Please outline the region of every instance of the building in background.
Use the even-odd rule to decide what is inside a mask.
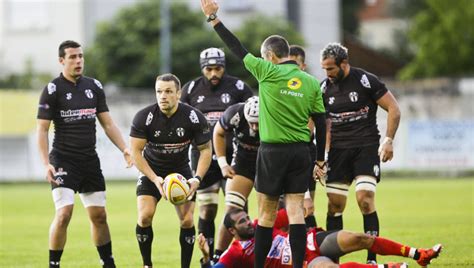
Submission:
[[[57,45],[62,41],[68,39],[76,40],[86,47],[93,42],[97,23],[109,19],[122,8],[133,4],[141,0],[1,0],[0,5],[0,77],[25,71],[28,61],[35,72],[56,75],[60,70],[60,66],[53,59],[57,58]],[[310,72],[321,78],[322,74],[319,64],[319,52],[327,42],[340,40],[339,1],[331,0],[226,0],[220,2],[221,6],[220,14],[225,18],[226,25],[232,29],[238,28],[246,18],[260,14],[287,18],[295,24],[298,31],[302,33],[306,41],[307,59]],[[168,0],[168,2],[182,1],[188,4],[193,10],[200,10],[200,1],[192,0]]]
[[[0,0],[0,77],[15,73],[20,73],[26,70],[28,63],[36,72],[57,75],[61,69],[59,63],[53,60],[57,57],[57,48],[60,42],[69,39],[75,40],[86,46],[93,42],[97,23],[109,19],[123,7],[134,3],[138,0]]]

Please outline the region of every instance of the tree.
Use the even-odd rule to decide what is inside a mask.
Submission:
[[[427,8],[419,12],[414,18],[409,35],[410,40],[416,45],[417,49],[415,58],[406,66],[400,71],[399,76],[402,80],[425,77],[474,75],[474,72],[474,37],[474,1],[470,0],[447,1],[441,0],[426,0]]]
[[[160,1],[154,0],[146,0],[123,10],[111,21],[99,24],[95,41],[92,47],[86,51],[86,67],[87,75],[93,76],[108,83],[115,83],[123,87],[138,88],[148,88],[153,87],[155,78],[159,70],[160,22],[159,15]],[[227,72],[232,75],[240,77],[255,88],[256,82],[237,59],[227,49],[216,33],[205,23],[205,19],[201,12],[193,12],[185,5],[178,2],[171,5],[172,56],[171,54],[172,70],[180,79],[184,83],[200,75],[199,53],[206,48],[211,47],[224,48],[227,56]],[[260,44],[268,36],[276,33],[285,36],[289,41],[303,45],[303,39],[286,20],[260,16],[246,21],[236,34],[249,51],[260,56]]]
[[[158,74],[160,58],[159,52],[160,40],[160,20],[159,15],[160,1],[153,0],[141,1],[133,6],[122,10],[119,14],[110,21],[99,24],[95,41],[92,47],[86,52],[87,74],[108,82],[112,82],[124,87],[143,88],[153,87],[155,78]],[[181,3],[173,3],[171,7],[171,21],[170,25],[172,34],[171,49],[172,72],[176,73],[183,82],[190,80],[199,73],[199,51],[218,43],[218,37],[205,26],[204,16],[200,13],[190,11],[188,7]]]

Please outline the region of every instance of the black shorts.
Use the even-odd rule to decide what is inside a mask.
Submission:
[[[310,153],[311,160],[311,164],[312,163],[315,163],[316,159],[316,153],[317,149],[315,144],[312,142],[311,142],[308,144]],[[311,169],[311,174],[309,178],[308,185],[309,192],[310,191],[315,191],[316,187],[316,182],[313,177],[312,171]],[[314,168],[314,164],[313,164],[312,168]]]
[[[309,148],[307,143],[273,144],[270,144],[261,142],[258,152],[257,159],[257,173],[255,183],[255,188],[257,192],[273,196],[278,196],[287,193],[304,193],[308,188],[308,178],[312,172],[312,165],[309,153]]]
[[[248,153],[244,151],[243,152],[237,151],[232,163],[232,166],[237,175],[240,175],[245,177],[249,179],[253,182],[255,180],[256,170],[256,162],[257,156],[256,152],[254,153]]]
[[[69,156],[64,156],[53,149],[49,155],[50,163],[55,167],[56,171],[55,179],[60,182],[60,185],[52,185],[52,189],[59,187],[64,187],[72,189],[75,192],[83,193],[103,191],[106,190],[104,177],[100,167],[100,161],[97,155],[91,156],[87,158],[72,158]]]
[[[380,159],[378,153],[378,145],[370,145],[368,146],[344,149],[342,148],[331,148],[328,154],[328,174],[327,183],[341,183],[349,185],[351,184],[355,177],[362,175],[368,175],[376,178],[378,183],[380,180]]]
[[[225,181],[225,179],[222,175],[222,173],[217,161],[215,154],[212,155],[212,160],[209,168],[206,174],[202,179],[202,181],[199,187],[199,190],[205,189],[215,184],[215,183]],[[198,150],[191,150],[191,158],[192,170],[196,170],[199,157],[200,154]],[[227,156],[227,160],[229,164],[233,158],[231,156]]]
[[[145,176],[141,176],[137,181],[136,196],[147,195],[154,196],[159,202],[162,197],[157,187],[149,178]],[[158,170],[154,170],[155,174],[163,178],[163,179],[169,174],[174,173],[178,173],[182,175],[187,179],[189,179],[193,177],[191,169],[189,167],[180,168],[171,170],[162,169]],[[194,195],[191,201],[195,201],[197,195]]]

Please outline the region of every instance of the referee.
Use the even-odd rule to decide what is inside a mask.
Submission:
[[[308,145],[310,138],[310,131],[307,126],[309,116],[313,119],[317,129],[316,136],[318,148],[316,164],[312,174],[316,177],[321,177],[325,175],[324,149],[325,145],[325,111],[318,81],[312,76],[300,70],[296,62],[289,60],[289,44],[283,37],[276,35],[269,36],[261,45],[261,54],[263,58],[257,58],[246,50],[239,41],[223,24],[217,17],[218,5],[214,0],[201,0],[201,5],[203,12],[220,37],[237,57],[243,60],[245,67],[259,81],[259,128],[261,143],[257,156],[257,172],[255,186],[257,192],[259,219],[255,235],[255,267],[263,268],[272,243],[272,233],[280,194],[284,194],[290,225],[290,242],[292,259],[287,262],[295,267],[303,267],[306,242],[306,233],[304,217],[303,198],[308,186],[308,177],[311,173],[312,165]]]

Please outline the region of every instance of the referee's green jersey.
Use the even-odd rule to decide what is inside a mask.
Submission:
[[[298,65],[294,64],[280,64],[276,65],[270,62],[254,56],[249,53],[244,57],[244,64],[247,70],[249,70],[259,83],[259,134],[262,142],[271,143],[285,143],[306,142],[310,142],[310,131],[307,126],[309,117],[313,113],[324,113],[325,110],[319,83],[316,78],[299,69]]]

